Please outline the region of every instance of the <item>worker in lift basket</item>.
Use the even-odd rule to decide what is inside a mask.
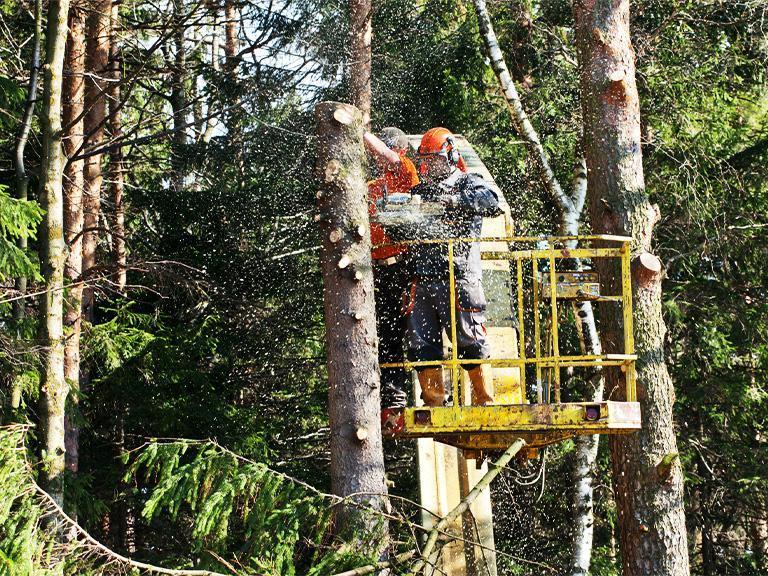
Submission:
[[[402,311],[401,300],[411,276],[408,271],[405,256],[407,248],[403,245],[392,245],[392,240],[381,225],[371,221],[371,232],[374,285],[378,341],[379,363],[402,363],[404,355],[403,338],[405,330],[405,319]],[[367,148],[374,157],[380,176],[368,184],[369,217],[376,215],[376,203],[383,198],[408,195],[412,187],[420,182],[414,163],[406,156],[408,141],[404,131],[392,127],[383,128],[378,137],[366,132],[364,140]],[[407,390],[410,380],[409,373],[402,368],[387,368],[381,370],[381,402],[385,412],[382,417],[388,418],[388,408],[404,408],[407,404]]]
[[[423,201],[436,201],[445,205],[445,214],[426,231],[433,238],[464,238],[481,236],[482,218],[501,214],[498,196],[479,175],[467,172],[452,133],[443,127],[431,128],[423,136],[417,154],[417,162],[422,183],[412,189],[412,194],[421,196]],[[408,255],[414,275],[404,304],[407,318],[408,356],[411,361],[443,361],[442,329],[450,336],[451,326],[447,243],[411,245]],[[488,359],[490,355],[484,323],[486,302],[482,286],[481,258],[478,243],[458,243],[454,243],[454,260],[457,346],[459,359]],[[473,405],[487,405],[493,403],[493,378],[490,364],[465,364],[472,387]],[[429,406],[443,406],[445,398],[442,368],[438,366],[417,368],[424,403]]]

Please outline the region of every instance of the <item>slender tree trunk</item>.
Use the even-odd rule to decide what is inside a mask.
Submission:
[[[212,69],[218,73],[221,69],[219,60],[220,46],[219,13],[219,7],[214,3],[210,9],[212,22],[211,27],[211,44],[210,61]],[[213,97],[208,102],[207,114],[208,118],[205,123],[205,127],[202,137],[203,142],[208,143],[213,137],[216,124],[215,120],[212,116],[212,109]]]
[[[109,72],[108,68],[111,13],[111,0],[93,0],[87,22],[85,103],[86,113],[84,120],[84,129],[87,149],[97,148],[101,146],[103,139],[106,114],[106,87]],[[83,224],[85,231],[83,235],[83,276],[87,278],[96,263],[98,241],[99,215],[101,207],[101,191],[103,178],[101,164],[102,154],[92,154],[85,160],[84,173]],[[83,298],[83,307],[85,318],[92,323],[94,316],[94,288],[89,286],[84,289]]]
[[[575,236],[579,234],[579,225],[587,193],[588,184],[585,161],[581,157],[577,160],[570,194],[566,194],[555,175],[536,131],[526,114],[498,43],[485,0],[473,0],[478,19],[480,30],[491,64],[517,128],[520,133],[530,144],[542,183],[558,209],[558,230],[561,235]],[[577,437],[573,476],[574,484],[572,552],[571,569],[574,576],[588,573],[591,560],[594,521],[593,478],[599,443],[599,436]],[[590,301],[573,302],[574,317],[583,353],[597,356],[603,352],[597,329],[593,309]],[[602,372],[596,375],[596,383],[592,399],[596,401],[602,400],[604,387]],[[574,261],[575,269],[581,269],[580,262]],[[574,241],[567,244],[571,247],[577,246]]]
[[[632,236],[632,273],[635,338],[637,360],[637,393],[643,416],[643,429],[636,434],[612,437],[610,442],[619,519],[623,567],[625,576],[687,576],[689,572],[687,541],[683,502],[683,473],[676,459],[677,448],[672,415],[674,391],[664,358],[665,329],[661,309],[661,264],[650,252],[653,227],[659,216],[657,207],[651,206],[645,193],[641,152],[639,103],[635,79],[634,56],[629,33],[629,0],[578,0],[573,3],[581,73],[580,78],[591,219],[595,232]],[[619,306],[608,304],[602,310],[606,328],[604,343],[608,352],[621,352],[623,322]],[[613,397],[625,398],[622,375],[616,370],[608,370],[607,378]],[[606,282],[614,286],[618,283],[618,270],[604,264],[600,269]]]
[[[227,73],[232,74],[236,69],[238,63],[237,54],[239,48],[238,35],[238,22],[239,22],[237,10],[233,0],[225,0],[224,5],[225,31],[225,69]]]
[[[573,520],[571,568],[571,576],[588,576],[591,563],[594,528],[594,494],[593,483],[599,446],[599,435],[577,437],[575,441],[575,456],[573,472]],[[592,304],[588,301],[573,301],[572,306],[582,354],[602,355],[602,347],[597,330]],[[566,211],[561,221],[561,234],[566,235],[577,235],[579,231],[578,224],[586,197],[588,186],[586,164],[584,159],[579,157],[575,166],[571,197],[576,218]],[[602,371],[597,367],[591,380],[595,382],[591,401],[602,402],[605,382]],[[577,269],[581,269],[581,262],[576,262]]]
[[[31,129],[37,97],[40,66],[42,15],[42,0],[35,0],[35,25],[32,58],[30,65],[30,78],[19,135],[16,142],[15,157],[16,197],[25,202],[28,198],[29,177],[26,171],[24,156],[25,151]],[[27,290],[27,277],[18,277],[15,282],[15,287],[21,297],[13,302],[12,317],[19,331],[25,315],[26,304],[24,296]],[[22,386],[17,380],[13,382],[11,397],[11,407],[14,411],[21,407]],[[27,249],[27,237],[20,237],[18,241],[18,247],[23,250]]]
[[[329,416],[331,432],[331,477],[333,493],[343,497],[351,495],[350,504],[337,510],[337,531],[353,534],[361,540],[380,531],[381,542],[385,543],[386,525],[381,518],[355,508],[353,504],[362,504],[375,510],[385,510],[388,506],[380,422],[380,389],[374,304],[370,232],[367,215],[362,116],[360,111],[349,105],[325,101],[314,108],[317,127],[317,171],[322,184],[318,194],[320,207],[320,231],[323,242],[321,261],[325,296],[324,300],[329,386]]]
[[[350,16],[350,36],[349,69],[350,94],[351,102],[363,112],[363,125],[367,131],[370,127],[371,105],[371,65],[372,13],[371,0],[350,0],[349,6]]]
[[[123,151],[121,146],[116,146],[110,151],[109,164],[109,180],[110,196],[113,209],[111,226],[112,238],[112,256],[114,265],[117,271],[115,281],[117,292],[125,294],[127,275],[127,258],[125,236],[125,209],[123,196],[124,190],[124,170]],[[110,105],[109,130],[111,140],[116,141],[122,137],[121,95],[120,82],[122,78],[122,66],[121,49],[118,42],[117,33],[119,25],[119,2],[114,2],[112,6],[111,22],[110,57],[110,82],[107,93]]]
[[[188,141],[186,128],[188,112],[187,108],[186,73],[186,48],[184,40],[184,11],[183,0],[173,0],[174,22],[174,28],[173,39],[175,52],[171,78],[171,96],[170,101],[172,110],[174,131],[171,164],[171,186],[177,193],[183,189],[186,181],[186,175],[184,167],[184,157]]]
[[[46,37],[46,58],[44,73],[43,109],[41,119],[43,145],[41,167],[40,198],[45,209],[44,224],[42,269],[46,291],[42,299],[42,340],[45,347],[44,364],[40,401],[40,441],[44,464],[41,468],[41,483],[57,504],[63,505],[63,473],[65,468],[64,415],[68,388],[64,374],[63,303],[64,266],[66,255],[63,228],[63,193],[62,186],[64,159],[62,147],[61,100],[63,66],[67,33],[67,18],[70,0],[51,0],[48,10]]]
[[[70,160],[65,168],[64,183],[64,234],[68,249],[65,272],[69,288],[65,304],[64,326],[66,330],[65,353],[65,377],[75,391],[80,387],[80,337],[81,333],[83,285],[81,281],[82,267],[83,193],[83,160]],[[80,151],[83,143],[84,80],[85,62],[85,32],[86,10],[81,1],[71,5],[68,21],[69,29],[65,58],[65,72],[63,84],[63,120],[65,131],[63,142],[65,156],[71,159]],[[79,431],[72,414],[68,414],[66,420],[66,461],[68,470],[75,475],[78,471]],[[74,395],[69,399],[75,406],[78,402],[78,398]]]
[[[238,36],[239,22],[239,14],[233,0],[224,0],[225,32],[225,42],[224,46],[225,60],[224,68],[232,96],[232,103],[233,109],[228,115],[227,127],[230,150],[232,150],[238,172],[238,187],[243,188],[245,180],[244,139],[242,125],[243,111],[237,106],[240,102],[240,96],[238,82],[238,68],[239,60],[238,56],[239,44]]]

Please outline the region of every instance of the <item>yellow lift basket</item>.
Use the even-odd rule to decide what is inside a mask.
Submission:
[[[635,365],[630,267],[630,237],[594,235],[569,237],[494,237],[421,240],[402,243],[447,243],[451,314],[450,355],[443,361],[408,362],[381,364],[383,370],[399,367],[411,370],[421,366],[442,366],[452,395],[452,405],[441,407],[413,406],[396,413],[398,423],[393,429],[385,430],[385,435],[401,438],[429,437],[468,451],[504,450],[518,438],[524,438],[529,448],[534,449],[580,435],[631,433],[641,427],[640,406],[636,398]],[[502,330],[503,339],[491,340],[491,358],[484,360],[463,360],[458,357],[456,326],[455,279],[453,261],[455,245],[470,242],[481,242],[481,258],[503,264],[508,301],[507,328]],[[621,307],[623,322],[623,353],[593,355],[561,353],[560,331],[568,317],[567,308],[572,300],[608,302]],[[561,386],[564,371],[607,368],[622,371],[625,389],[622,398],[602,401],[562,401]],[[471,406],[470,385],[462,369],[463,364],[491,364],[494,373],[495,403],[490,406]],[[614,294],[602,294],[597,272],[565,269],[576,259],[582,262],[607,259],[620,269],[621,285],[613,288]],[[526,382],[526,371],[536,382]]]

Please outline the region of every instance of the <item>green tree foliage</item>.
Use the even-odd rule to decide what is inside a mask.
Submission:
[[[24,444],[26,427],[18,425],[0,428],[0,491],[4,495],[0,504],[0,575],[19,576],[56,574],[62,559],[56,560],[52,549],[54,542],[51,534],[44,531],[41,526],[44,511],[37,498],[34,488],[34,475],[26,459],[27,454]]]
[[[334,500],[310,487],[269,469],[264,464],[247,460],[215,444],[181,441],[170,443],[150,443],[140,451],[129,467],[127,480],[138,475],[153,488],[144,504],[142,514],[149,523],[165,515],[175,525],[189,526],[188,534],[197,566],[223,572],[230,564],[238,566],[238,573],[281,576],[330,574],[348,568],[373,563],[377,558],[365,556],[365,549],[355,549],[345,543],[327,541]]]
[[[36,235],[36,228],[42,218],[42,210],[36,202],[19,200],[11,197],[6,187],[0,185],[0,282],[21,276],[30,277],[34,279],[40,279],[39,268],[36,261],[16,245],[16,241],[22,238],[27,239],[34,239]]]

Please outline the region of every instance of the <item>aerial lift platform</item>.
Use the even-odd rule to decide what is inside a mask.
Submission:
[[[469,171],[478,173],[497,190],[503,211],[501,216],[484,219],[481,238],[448,238],[413,240],[404,243],[443,243],[447,245],[452,316],[451,333],[446,335],[446,359],[438,362],[404,362],[381,365],[382,370],[398,367],[443,366],[450,403],[442,407],[413,406],[391,415],[385,425],[384,434],[399,438],[429,438],[464,449],[469,457],[481,451],[504,450],[518,438],[523,438],[529,451],[579,435],[630,433],[640,428],[640,406],[636,399],[630,267],[630,237],[603,235],[568,237],[513,237],[509,205],[475,152],[463,137],[456,135],[456,142]],[[462,364],[478,364],[476,360],[458,359],[456,343],[453,260],[454,246],[468,242],[479,242],[483,264],[483,282],[488,302],[486,325],[492,357],[481,362],[491,365],[494,373],[495,401],[493,406],[472,406],[469,386]],[[587,355],[578,351],[564,351],[560,333],[569,316],[570,303],[576,300],[611,303],[621,308],[623,321],[623,353]],[[622,400],[590,401],[563,397],[563,374],[588,374],[608,367],[622,370],[625,388]],[[597,259],[609,260],[620,270],[621,283],[607,295],[596,272],[589,269]],[[586,265],[584,270],[572,268],[576,259]],[[410,136],[412,146],[417,147],[420,136]]]
[[[519,437],[526,441],[525,455],[533,459],[540,448],[579,435],[629,433],[640,428],[640,408],[635,396],[635,365],[629,268],[629,238],[610,236],[587,236],[575,238],[514,237],[509,204],[467,140],[457,134],[454,139],[470,172],[479,173],[498,193],[503,214],[494,218],[484,218],[481,239],[439,239],[422,241],[446,243],[450,257],[459,242],[480,241],[484,290],[488,304],[485,324],[492,357],[485,362],[492,366],[494,383],[494,406],[472,406],[471,387],[456,353],[455,315],[451,323],[451,334],[444,334],[444,362],[433,362],[381,364],[381,369],[438,365],[443,367],[445,386],[450,393],[448,405],[441,407],[421,406],[419,383],[413,371],[415,405],[390,414],[382,432],[393,439],[416,439],[422,524],[429,529],[459,503],[489,470],[483,453],[506,449]],[[434,567],[430,573],[466,576],[497,575],[490,489],[485,489],[451,531],[463,533],[466,540],[455,540],[445,545],[440,555],[430,559]],[[586,355],[569,351],[566,342],[561,342],[561,330],[567,323],[572,301],[612,302],[623,309],[624,348],[622,354]],[[598,368],[623,371],[626,401],[593,402],[574,396],[567,384],[574,373],[593,374]],[[569,269],[576,257],[587,267],[599,258],[612,259],[621,271],[621,285],[606,295],[595,271]],[[408,137],[414,151],[419,146],[420,134]]]

